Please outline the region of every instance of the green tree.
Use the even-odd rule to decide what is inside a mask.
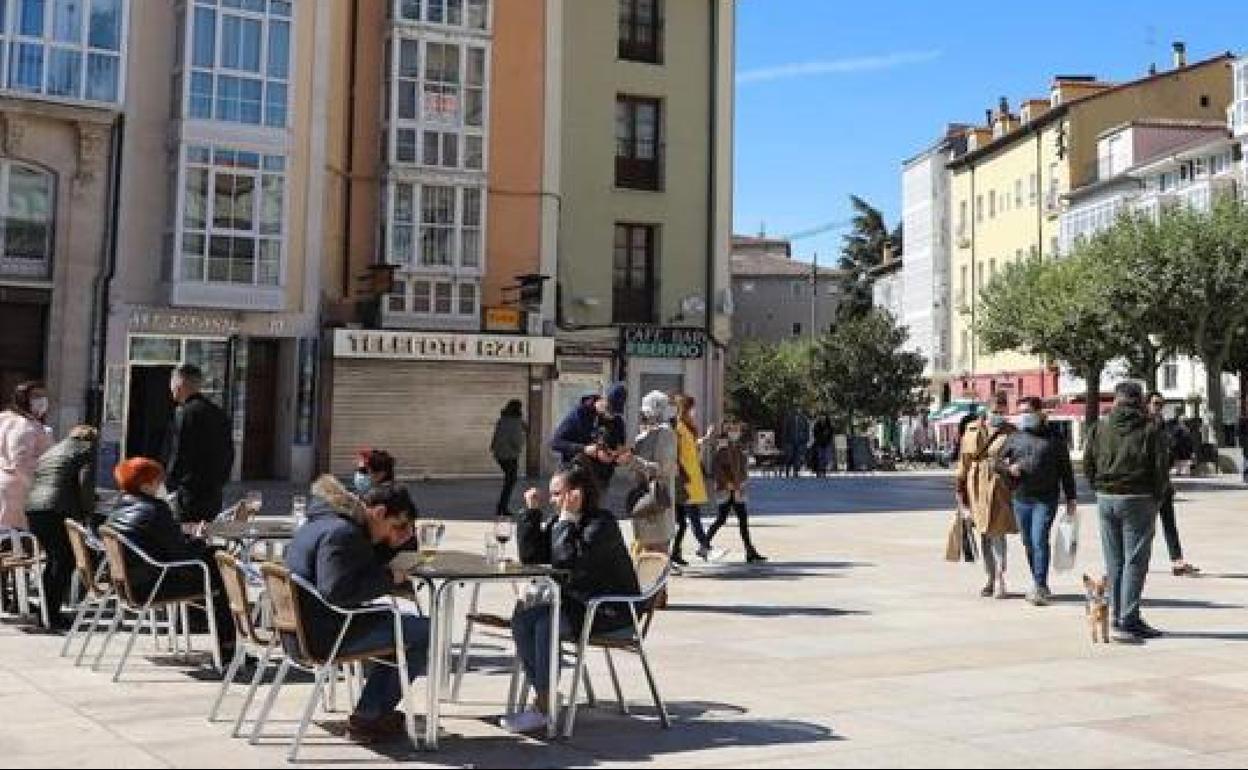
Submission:
[[[882,262],[886,250],[893,254],[900,254],[900,225],[891,234],[882,213],[860,197],[851,195],[850,200],[854,212],[851,231],[843,237],[842,253],[839,263],[842,274],[839,280],[843,297],[838,307],[838,315],[842,320],[861,315],[870,310],[873,305],[871,271]]]
[[[755,428],[778,430],[785,413],[795,405],[807,408],[812,402],[809,343],[804,341],[793,341],[777,345],[749,341],[737,351],[728,369],[727,394],[733,413]]]
[[[889,419],[913,412],[925,404],[927,380],[922,376],[926,361],[921,354],[905,349],[909,334],[888,312],[880,309],[870,309],[858,316],[846,319],[817,341],[812,357],[816,403],[832,414],[845,419],[848,434],[853,435],[857,421],[862,418]]]
[[[1090,424],[1098,419],[1101,377],[1107,364],[1126,355],[1132,350],[1133,338],[1121,322],[1122,317],[1110,303],[1107,287],[1112,284],[1112,274],[1106,269],[1108,238],[1098,236],[1077,246],[1069,256],[1057,261],[1031,259],[1011,264],[982,290],[979,297],[975,325],[976,336],[989,353],[1017,350],[1050,360],[1063,361],[1086,382],[1085,421]]]
[[[1171,207],[1163,211],[1157,230],[1162,270],[1173,278],[1171,310],[1175,323],[1184,333],[1178,340],[1180,350],[1198,356],[1206,368],[1206,414],[1215,442],[1219,441],[1224,418],[1224,401],[1221,375],[1232,357],[1237,336],[1248,320],[1248,208],[1234,196],[1221,196],[1207,212],[1184,207]]]

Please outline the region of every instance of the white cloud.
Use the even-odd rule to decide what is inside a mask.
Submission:
[[[742,71],[737,74],[736,81],[737,85],[788,79],[835,74],[849,74],[890,69],[933,61],[941,57],[943,52],[936,50],[927,51],[904,51],[881,55],[820,61],[803,62]]]

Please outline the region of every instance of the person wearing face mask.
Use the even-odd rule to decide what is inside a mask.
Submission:
[[[1064,496],[1068,515],[1074,515],[1078,505],[1073,468],[1065,439],[1046,423],[1041,399],[1033,396],[1022,400],[1021,430],[1009,437],[998,456],[998,470],[1013,480],[1013,508],[1033,578],[1033,586],[1025,598],[1035,606],[1046,606],[1052,596],[1047,581],[1051,556],[1050,532],[1057,513],[1059,498]]]
[[[583,626],[588,602],[599,596],[636,595],[640,590],[634,566],[615,516],[600,506],[601,490],[591,470],[579,466],[558,472],[551,480],[549,490],[555,510],[550,517],[541,511],[541,493],[535,488],[525,492],[526,511],[518,517],[517,546],[522,563],[550,564],[561,571],[561,608],[558,632],[563,639],[578,639]],[[551,634],[555,632],[549,604],[538,604],[517,609],[512,619],[512,632],[517,654],[537,694],[535,708],[502,718],[502,726],[511,732],[526,733],[546,728],[550,694],[548,690],[550,667],[559,663],[550,659]],[[594,634],[607,633],[631,626],[633,616],[624,604],[602,605],[593,619]]]
[[[388,451],[376,449],[369,449],[359,452],[357,468],[353,478],[353,487],[356,494],[362,495],[378,487],[395,484],[395,459]]]
[[[0,528],[27,529],[26,504],[34,472],[39,459],[52,445],[52,439],[44,426],[48,408],[47,394],[42,384],[37,382],[26,382],[16,386],[9,409],[0,413]]]
[[[213,606],[221,661],[229,662],[235,654],[236,632],[213,549],[202,540],[185,534],[164,499],[159,495],[166,474],[160,464],[148,458],[137,457],[126,460],[115,467],[114,478],[123,494],[108,518],[108,525],[158,562],[199,561],[207,566],[213,594]],[[127,550],[125,568],[130,581],[138,597],[146,597],[155,590],[155,604],[161,599],[187,596],[203,590],[203,572],[196,567],[172,568],[161,581],[161,571]]]
[[[990,412],[969,423],[959,445],[956,478],[956,496],[960,511],[968,512],[981,539],[981,550],[988,581],[980,593],[985,597],[1008,598],[1004,577],[1007,564],[1007,535],[1018,532],[1012,508],[1009,488],[1003,476],[996,471],[996,458],[1009,437],[1016,429],[1006,419],[1008,400],[1003,392],[995,396]]]
[[[742,444],[743,426],[735,421],[728,421],[719,439],[713,462],[714,475],[719,503],[717,517],[707,532],[707,540],[711,541],[726,522],[730,512],[736,514],[741,539],[745,549],[745,560],[751,564],[765,562],[766,558],[755,549],[750,534],[746,504],[747,500],[748,460]]]

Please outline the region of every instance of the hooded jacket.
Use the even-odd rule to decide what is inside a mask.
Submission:
[[[1067,500],[1077,500],[1077,494],[1073,470],[1065,439],[1048,425],[1043,424],[1035,429],[1023,429],[1012,434],[1006,441],[997,458],[998,472],[1008,476],[1008,467],[1016,463],[1021,467],[1021,475],[1013,492],[1014,498],[1056,503],[1063,491]]]
[[[312,584],[329,603],[346,608],[353,608],[388,594],[393,588],[391,573],[375,550],[366,526],[358,521],[360,506],[333,477],[322,477],[313,486],[307,521],[297,529],[285,555],[286,566],[295,574]],[[314,656],[322,656],[328,653],[342,628],[343,617],[325,608],[317,599],[300,591],[300,609],[310,632],[308,641]],[[378,624],[392,622],[388,615],[362,615],[351,622],[348,639],[371,631]]]
[[[1161,429],[1138,408],[1129,406],[1117,406],[1111,413],[1091,427],[1087,441],[1084,456],[1084,469],[1090,483],[1098,493],[1114,495],[1130,495],[1149,496],[1161,501],[1169,482],[1169,459]]]
[[[607,416],[599,414],[594,404],[597,395],[585,395],[580,402],[560,423],[551,439],[550,446],[559,455],[564,466],[580,462],[593,471],[595,475],[604,485],[609,482],[614,472],[614,465],[602,463],[583,454],[586,447],[599,443],[612,450],[625,446],[627,438],[625,424],[622,414],[627,398],[627,388],[618,382],[607,390],[606,397],[611,414]]]
[[[518,460],[522,453],[528,428],[521,417],[504,415],[498,419],[491,443],[491,451],[498,460]]]

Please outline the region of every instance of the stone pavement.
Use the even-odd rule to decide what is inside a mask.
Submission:
[[[636,662],[626,659],[620,668],[637,716],[624,718],[610,708],[583,709],[574,739],[552,743],[508,736],[492,725],[506,691],[507,639],[483,635],[465,689],[466,705],[453,707],[441,753],[427,755],[397,747],[382,753],[349,745],[340,737],[343,713],[319,715],[303,760],[320,766],[431,765],[474,767],[605,767],[650,765],[682,767],[1241,767],[1248,761],[1248,619],[1245,609],[1248,492],[1229,484],[1185,484],[1178,515],[1189,557],[1206,571],[1198,580],[1170,576],[1159,535],[1145,616],[1170,636],[1141,646],[1090,644],[1076,575],[1101,568],[1091,508],[1085,505],[1084,544],[1077,572],[1053,580],[1059,603],[1043,609],[1023,604],[1024,559],[1017,539],[1011,542],[1013,600],[979,599],[979,567],[941,561],[947,519],[935,493],[915,510],[887,510],[888,499],[927,499],[900,476],[876,480],[873,514],[765,515],[756,519],[756,542],[774,561],[760,570],[732,563],[693,570],[672,587],[670,610],[659,615],[650,641],[654,663],[676,724],[667,732],[656,727]],[[279,765],[308,684],[287,688],[278,704],[278,721],[258,748],[228,737],[228,725],[205,720],[216,689],[179,663],[159,663],[145,641],[119,685],[57,657],[60,639],[28,634],[9,622],[0,628],[0,764],[7,766],[203,767],[269,767]],[[467,522],[451,526],[452,546],[480,548],[483,525]],[[855,494],[854,479],[839,479],[819,488],[830,501]],[[610,689],[600,658],[590,664],[600,693]],[[504,610],[505,588],[491,602]],[[722,543],[736,545],[731,528]]]

